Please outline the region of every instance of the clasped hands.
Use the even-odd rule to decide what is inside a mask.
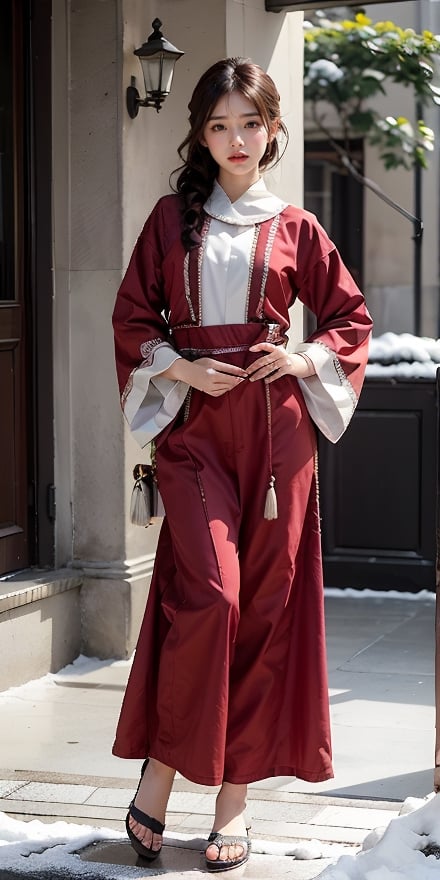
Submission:
[[[167,373],[170,378],[180,379],[195,388],[213,396],[220,396],[230,391],[243,381],[253,382],[262,380],[268,384],[274,382],[282,376],[289,375],[299,378],[305,378],[314,374],[314,368],[312,362],[305,356],[299,354],[287,352],[283,346],[279,346],[266,342],[261,342],[250,347],[249,351],[263,353],[246,370],[231,364],[221,362],[209,357],[200,358],[192,362],[181,359],[175,362]]]

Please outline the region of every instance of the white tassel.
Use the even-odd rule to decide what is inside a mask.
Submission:
[[[136,481],[132,491],[130,510],[130,520],[135,525],[146,527],[150,524],[152,511],[151,512],[150,494],[147,486],[140,479]]]
[[[277,499],[275,489],[275,479],[273,475],[271,475],[269,486],[267,493],[266,498],[264,513],[264,518],[268,520],[278,519]]]

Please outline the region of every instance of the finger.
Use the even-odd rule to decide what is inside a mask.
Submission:
[[[214,392],[226,392],[235,388],[244,381],[242,378],[233,376],[225,376],[227,375],[220,376],[218,373],[205,390],[209,393]]]
[[[226,364],[221,364],[216,368],[216,372],[229,375],[235,376],[241,378],[247,378],[248,374],[244,369],[230,364],[224,363]]]
[[[230,390],[236,387],[241,384],[245,379],[241,377],[228,377],[224,376],[221,378],[215,379],[211,385],[212,389],[219,390],[223,389],[226,390]]]
[[[265,355],[255,360],[247,369],[247,373],[249,377],[250,376],[256,373],[261,370],[265,369],[271,363],[270,356]]]
[[[202,364],[208,374],[212,375],[214,374],[231,375],[245,378],[247,374],[246,370],[236,365],[225,362],[222,362],[211,359],[207,362],[209,363]]]
[[[277,346],[271,343],[265,342],[261,342],[263,343],[258,343],[250,347],[249,350],[253,352],[262,351],[271,352],[277,349]]]
[[[218,389],[205,392],[211,396],[218,397],[223,395],[231,391],[231,388],[221,388],[223,389]]]
[[[279,369],[282,365],[282,360],[278,358],[275,358],[271,355],[259,359],[253,363],[251,367],[248,368],[248,373],[250,381],[264,378]]]
[[[278,362],[278,367],[271,373],[265,377],[265,381],[269,383],[275,381],[282,376],[290,376],[294,375],[291,370],[292,362],[287,358],[282,362]]]
[[[239,384],[248,379],[249,377],[248,373],[238,376],[234,374],[223,373],[219,372],[218,375],[221,379],[220,381],[224,382],[225,381],[230,387],[234,387]]]

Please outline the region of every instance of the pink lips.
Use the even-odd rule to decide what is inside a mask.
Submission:
[[[247,154],[241,153],[237,154],[234,154],[229,157],[229,161],[236,162],[241,162],[245,161],[248,157]]]

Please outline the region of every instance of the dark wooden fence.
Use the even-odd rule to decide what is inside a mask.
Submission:
[[[436,384],[434,380],[417,379],[403,380],[383,378],[367,380],[351,425],[342,439],[335,445],[319,438],[319,461],[321,492],[322,538],[325,586],[417,591],[421,589],[436,590],[436,510],[438,498],[437,475],[438,449]]]

